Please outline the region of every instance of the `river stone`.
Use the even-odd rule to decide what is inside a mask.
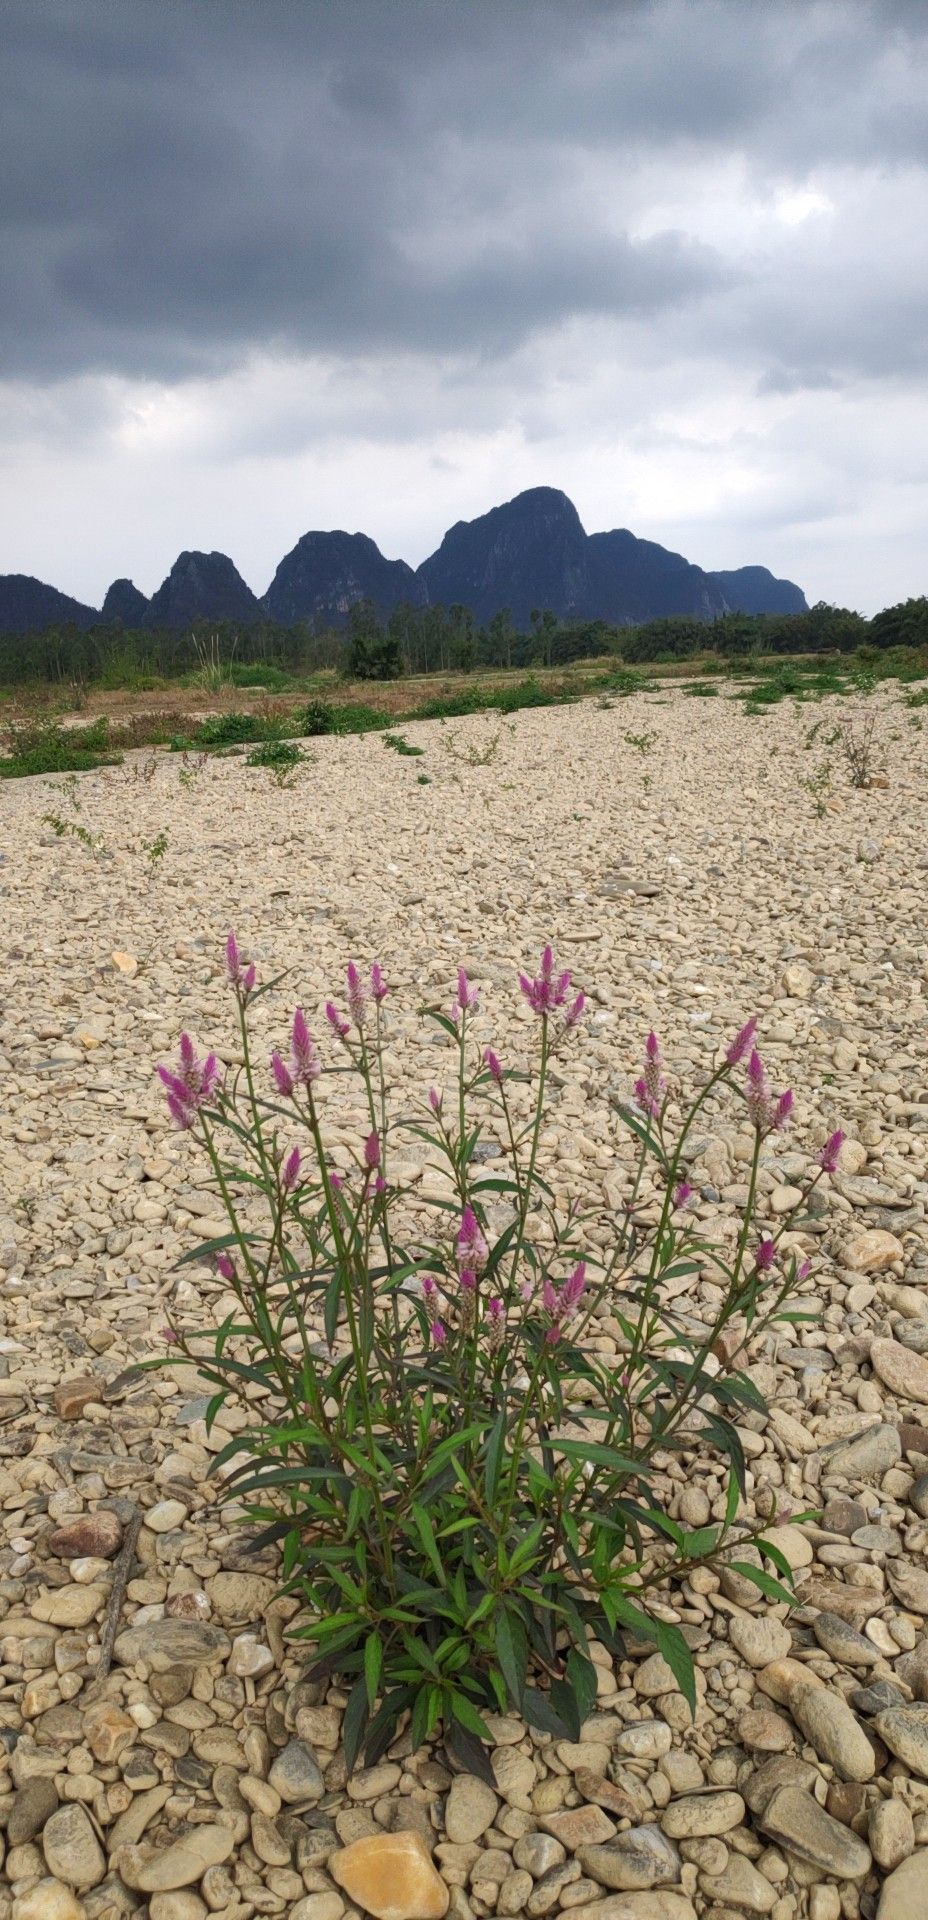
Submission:
[[[877,1664],[883,1657],[873,1643],[837,1615],[824,1611],[816,1616],[812,1623],[813,1632],[818,1643],[833,1659],[845,1665],[867,1667]]]
[[[928,1406],[928,1357],[913,1351],[901,1343],[891,1339],[877,1338],[870,1345],[870,1360],[874,1370],[881,1380],[896,1397]]]
[[[848,1480],[879,1481],[884,1473],[901,1458],[902,1448],[900,1437],[896,1427],[888,1425],[874,1425],[845,1442],[823,1459],[822,1474],[824,1480],[836,1474]]]
[[[679,1883],[682,1863],[677,1848],[657,1825],[638,1825],[620,1833],[609,1844],[581,1846],[576,1856],[585,1874],[606,1888],[629,1891]]]
[[[16,1897],[13,1909],[13,1920],[86,1920],[86,1908],[71,1889],[56,1879],[43,1879]]]
[[[928,1779],[928,1703],[920,1702],[914,1704],[892,1708],[876,1715],[874,1722],[875,1729],[880,1738],[893,1754],[921,1778]]]
[[[217,1664],[227,1657],[231,1649],[229,1637],[222,1629],[213,1625],[184,1619],[164,1618],[139,1627],[130,1627],[118,1636],[115,1643],[115,1653],[120,1662],[127,1666],[143,1662],[156,1673],[164,1673],[176,1668],[192,1668]]]
[[[599,1806],[585,1805],[576,1808],[557,1811],[541,1816],[539,1824],[571,1852],[577,1851],[580,1847],[602,1844],[614,1837],[616,1830],[615,1824]]]
[[[928,1884],[928,1846],[918,1850],[892,1872],[883,1884],[876,1920],[924,1920],[925,1908],[925,1891]]]
[[[225,1827],[214,1823],[194,1826],[179,1839],[160,1849],[148,1845],[128,1846],[120,1849],[115,1862],[119,1875],[128,1887],[146,1893],[166,1891],[187,1887],[198,1881],[209,1867],[221,1864],[232,1854],[235,1844],[232,1833]]]
[[[427,1847],[418,1833],[406,1832],[369,1834],[330,1856],[327,1864],[330,1875],[355,1904],[377,1920],[443,1920],[449,1908],[449,1892],[433,1866]]]
[[[671,1802],[661,1815],[661,1825],[664,1832],[673,1839],[720,1836],[740,1825],[744,1818],[745,1804],[740,1794],[732,1791],[688,1795]]]
[[[928,1572],[922,1567],[901,1563],[887,1568],[887,1575],[894,1597],[906,1608],[923,1615],[928,1615]]]
[[[462,1773],[454,1777],[445,1805],[445,1828],[447,1839],[454,1844],[465,1844],[479,1839],[495,1819],[499,1804],[497,1796],[490,1786],[472,1774]]]
[[[88,1626],[105,1604],[109,1590],[107,1586],[95,1584],[85,1585],[71,1584],[40,1596],[30,1606],[32,1619],[61,1627],[82,1628]]]
[[[205,1588],[217,1616],[223,1623],[237,1626],[244,1625],[263,1619],[276,1591],[275,1583],[263,1575],[236,1571],[221,1571],[205,1581]]]
[[[49,1874],[80,1892],[87,1890],[97,1885],[106,1872],[106,1859],[88,1815],[82,1806],[76,1803],[58,1808],[46,1822],[42,1835],[42,1847]]]
[[[911,1504],[920,1517],[928,1519],[928,1472],[919,1474],[912,1486],[909,1496]]]
[[[870,1740],[843,1698],[829,1688],[795,1687],[789,1698],[790,1713],[820,1757],[833,1765],[843,1780],[862,1782],[872,1779],[876,1771],[876,1759]]]
[[[847,1266],[854,1272],[881,1272],[904,1258],[904,1246],[891,1232],[880,1229],[867,1229],[854,1234],[845,1246],[844,1259]]]
[[[877,1864],[886,1872],[892,1871],[915,1850],[914,1824],[911,1812],[901,1799],[893,1797],[879,1802],[870,1815],[868,1830],[869,1843]]]
[[[733,1646],[751,1668],[759,1669],[790,1654],[792,1643],[792,1637],[787,1627],[773,1618],[735,1615],[729,1621],[729,1637]]]
[[[325,1782],[312,1750],[303,1740],[293,1738],[275,1758],[268,1777],[270,1784],[286,1804],[293,1804],[319,1801],[325,1791]]]
[[[677,1890],[661,1888],[647,1891],[622,1891],[608,1894],[604,1898],[563,1910],[570,1913],[572,1920],[698,1920],[693,1905],[687,1896]]]
[[[731,1852],[727,1864],[720,1875],[710,1875],[700,1872],[699,1883],[701,1890],[718,1906],[729,1905],[749,1913],[767,1915],[778,1900],[776,1890],[744,1855]]]
[[[58,1791],[50,1778],[39,1776],[25,1782],[15,1793],[10,1804],[6,1830],[7,1845],[11,1847],[27,1843],[40,1831],[57,1808],[59,1801]]]
[[[870,1850],[858,1836],[822,1809],[811,1793],[786,1785],[775,1792],[757,1822],[765,1835],[806,1863],[841,1880],[857,1880],[866,1876],[871,1864]]]
[[[60,1558],[71,1559],[87,1557],[110,1559],[118,1552],[122,1538],[122,1526],[115,1512],[105,1507],[63,1524],[49,1536],[48,1545],[50,1552]]]

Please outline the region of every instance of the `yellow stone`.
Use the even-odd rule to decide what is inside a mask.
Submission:
[[[131,977],[137,973],[138,961],[134,955],[119,951],[113,951],[111,957],[114,967],[122,974]]]
[[[444,1920],[450,1901],[449,1891],[433,1866],[428,1850],[418,1832],[404,1831],[364,1836],[328,1859],[328,1871],[353,1902],[376,1920]]]

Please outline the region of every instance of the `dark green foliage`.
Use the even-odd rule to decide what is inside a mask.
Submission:
[[[85,727],[64,729],[57,722],[25,723],[11,727],[9,736],[10,754],[0,760],[0,778],[21,777],[37,774],[87,771],[102,765],[118,763],[119,756],[110,747],[108,723],[104,717]]]
[[[273,769],[284,769],[296,766],[305,758],[299,746],[292,740],[277,739],[267,741],[255,747],[247,757],[247,764],[252,767],[263,767]]]

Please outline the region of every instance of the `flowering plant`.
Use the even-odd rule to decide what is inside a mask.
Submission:
[[[771,1093],[749,1021],[688,1105],[678,1103],[656,1036],[648,1036],[642,1073],[618,1117],[634,1136],[636,1159],[623,1209],[560,1203],[539,1163],[555,1060],[573,1046],[585,1004],[546,948],[536,976],[519,976],[537,1040],[532,1070],[507,1066],[480,1037],[480,995],[461,969],[450,1010],[429,1010],[457,1062],[453,1090],[430,1089],[416,1118],[398,1123],[444,1172],[440,1193],[403,1188],[392,1174],[395,1123],[385,1067],[388,986],[380,967],[348,969],[345,1011],[326,1005],[327,1049],[358,1081],[367,1118],[351,1169],[337,1171],[323,1132],[325,1065],[302,1008],[293,1013],[289,1042],[258,1070],[250,1014],[263,988],[230,934],[225,967],[238,1014],[242,1062],[228,1077],[184,1035],[176,1067],[160,1069],[171,1118],[205,1150],[230,1230],[184,1257],[214,1263],[234,1304],[217,1329],[172,1324],[169,1361],[193,1361],[214,1388],[207,1423],[234,1397],[250,1416],[212,1461],[264,1544],[281,1543],[284,1584],[304,1604],[295,1631],[313,1645],[312,1677],[336,1677],[349,1689],[343,1736],[348,1764],[382,1755],[407,1717],[414,1747],[439,1730],[456,1760],[488,1777],[486,1711],[516,1709],[535,1727],[575,1740],[597,1696],[591,1638],[622,1655],[628,1633],[657,1645],[693,1707],[693,1657],[658,1596],[670,1578],[747,1542],[761,1550],[733,1563],[765,1593],[787,1600],[789,1569],[778,1549],[739,1518],[746,1473],[736,1417],[764,1407],[753,1381],[733,1364],[753,1336],[775,1320],[812,1317],[788,1305],[809,1274],[780,1244],[795,1215],[765,1234],[758,1229],[756,1201],[762,1146],[790,1120],[791,1095]],[[741,1101],[755,1140],[746,1201],[731,1257],[699,1238],[686,1174],[694,1121],[727,1094]],[[667,1460],[693,1446],[727,1456],[730,1486],[723,1518],[689,1532],[671,1517]],[[673,1306],[681,1281],[710,1269],[718,1304],[705,1324]],[[802,1193],[836,1167],[842,1136],[832,1136]]]

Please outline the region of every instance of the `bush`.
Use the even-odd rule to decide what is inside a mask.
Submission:
[[[746,1469],[736,1422],[764,1402],[737,1362],[748,1339],[781,1322],[815,1318],[788,1305],[808,1273],[780,1244],[795,1215],[763,1233],[754,1218],[761,1153],[788,1119],[792,1095],[771,1095],[749,1022],[698,1091],[685,1099],[668,1088],[657,1039],[649,1035],[642,1071],[618,1115],[633,1136],[639,1163],[622,1213],[556,1204],[538,1163],[555,1065],[570,1048],[584,1007],[546,948],[537,977],[519,981],[534,1020],[533,1061],[503,1064],[484,1042],[478,996],[461,970],[451,1011],[430,1012],[454,1062],[453,1085],[428,1092],[419,1117],[400,1122],[446,1166],[450,1199],[414,1200],[393,1178],[395,1090],[388,1084],[387,987],[379,967],[347,969],[347,1012],[325,1011],[336,1072],[355,1074],[365,1118],[349,1170],[336,1171],[323,1134],[323,1062],[298,1008],[286,1050],[261,1074],[251,1042],[252,1007],[265,992],[230,934],[225,957],[240,1029],[231,1047],[242,1063],[225,1079],[214,1055],[201,1062],[184,1034],[176,1069],[160,1068],[172,1116],[207,1158],[229,1231],[186,1254],[186,1261],[214,1260],[229,1298],[216,1326],[183,1322],[166,1329],[173,1361],[194,1362],[212,1389],[208,1425],[230,1397],[249,1415],[211,1463],[259,1533],[254,1546],[280,1543],[286,1589],[303,1603],[295,1633],[312,1646],[311,1680],[334,1679],[348,1690],[343,1732],[348,1767],[377,1760],[407,1721],[413,1748],[440,1729],[454,1760],[489,1778],[486,1714],[514,1709],[555,1737],[576,1739],[597,1695],[590,1636],[622,1655],[626,1630],[658,1647],[693,1708],[693,1656],[658,1599],[662,1585],[725,1552],[762,1593],[790,1600],[781,1551],[738,1519]],[[724,1099],[741,1108],[755,1140],[739,1237],[730,1259],[688,1223],[690,1135]],[[725,1519],[691,1531],[670,1517],[660,1457],[682,1447],[710,1449],[728,1461]],[[718,1303],[699,1326],[673,1308],[680,1277],[712,1266]],[[827,1144],[801,1198],[837,1163],[841,1134]],[[487,1115],[507,1149],[487,1160],[480,1135]]]
[[[7,757],[0,759],[0,777],[7,778],[43,774],[88,771],[105,764],[118,764],[119,756],[110,751],[108,721],[103,716],[86,727],[63,729],[56,722],[24,723],[11,727],[8,736],[10,751]]]
[[[265,742],[255,747],[247,757],[247,764],[252,767],[258,767],[274,769],[285,769],[294,767],[306,758],[297,744],[293,741],[277,740]]]

